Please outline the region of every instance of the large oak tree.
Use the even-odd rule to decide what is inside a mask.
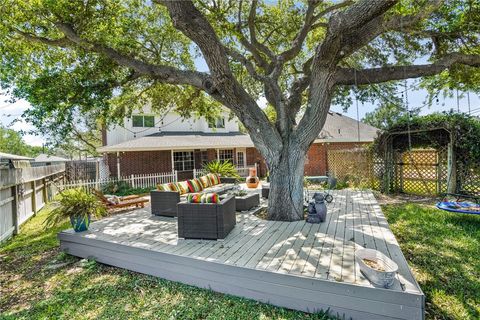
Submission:
[[[270,172],[271,185],[268,214],[271,219],[296,220],[303,218],[303,172],[306,153],[322,128],[332,101],[349,103],[349,89],[354,88],[359,99],[382,99],[381,91],[391,95],[404,78],[422,78],[430,91],[463,83],[471,89],[477,89],[480,52],[478,42],[480,7],[477,1],[406,0],[282,1],[276,2],[203,0],[193,1],[131,0],[120,1],[106,0],[4,0],[0,15],[2,22],[0,29],[1,85],[10,88],[15,96],[27,99],[34,106],[25,116],[55,136],[61,136],[72,130],[75,119],[103,119],[107,124],[122,118],[133,109],[147,103],[160,109],[174,103],[176,110],[185,115],[206,114],[213,106],[224,105],[241,121],[266,161]],[[256,101],[263,96],[275,111],[275,120],[271,122]],[[209,71],[198,71],[195,61],[203,58]]]

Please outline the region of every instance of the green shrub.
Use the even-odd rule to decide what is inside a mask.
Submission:
[[[209,173],[214,173],[224,177],[229,177],[240,178],[240,177],[233,163],[229,161],[223,161],[215,160],[204,164],[204,165],[203,169]]]
[[[75,189],[71,189],[63,191],[58,195],[57,195],[53,204],[55,207],[50,213],[45,222],[45,227],[50,228],[58,225],[62,223],[67,219],[73,216],[85,216],[100,217],[106,215],[107,211],[104,205],[97,196],[80,188]]]
[[[108,182],[107,184],[103,185],[101,189],[104,194],[109,194],[122,195],[130,189],[131,189],[130,185],[125,181],[122,180],[118,181]]]
[[[121,196],[134,195],[146,194],[148,193],[155,188],[153,185],[152,187],[140,188],[133,188],[123,189],[120,191],[113,193],[114,195]]]

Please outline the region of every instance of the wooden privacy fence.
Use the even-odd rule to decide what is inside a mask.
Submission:
[[[60,184],[64,177],[65,168],[64,164],[47,166],[23,168],[19,169],[0,169],[0,242],[5,240],[14,234],[18,233],[21,225],[32,216],[38,212],[58,191],[56,185]]]
[[[62,185],[61,188],[64,189],[78,188],[102,190],[106,185],[118,183],[123,181],[133,188],[154,188],[158,184],[173,182],[178,182],[178,173],[175,169],[175,171],[164,173],[160,173],[146,174],[125,176],[120,178],[112,177],[107,179],[91,180],[84,180],[70,181]]]

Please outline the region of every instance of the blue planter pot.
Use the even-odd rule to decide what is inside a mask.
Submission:
[[[78,216],[71,216],[70,219],[72,226],[75,232],[82,232],[88,230],[89,225],[91,221],[91,219],[89,215],[80,215]]]

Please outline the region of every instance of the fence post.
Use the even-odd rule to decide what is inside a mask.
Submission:
[[[32,184],[32,190],[33,190],[31,198],[32,204],[32,210],[35,216],[37,212],[37,205],[36,188],[36,180],[33,180],[31,184]]]
[[[19,206],[18,189],[18,185],[16,185],[11,188],[13,194],[12,195],[14,199],[12,203],[12,218],[14,230],[13,233],[15,235],[19,233],[19,221],[18,216]]]
[[[42,193],[43,201],[46,205],[47,201],[47,193],[46,178],[43,178],[42,181],[43,186],[42,189]]]
[[[172,182],[178,182],[178,171],[176,170],[174,170],[173,175],[174,173],[173,179],[174,177],[174,181]]]
[[[197,176],[196,168],[194,168],[193,171],[193,177],[194,179],[198,177]]]
[[[131,174],[131,179],[130,177],[131,183],[132,188],[135,188],[134,176],[135,175]]]

